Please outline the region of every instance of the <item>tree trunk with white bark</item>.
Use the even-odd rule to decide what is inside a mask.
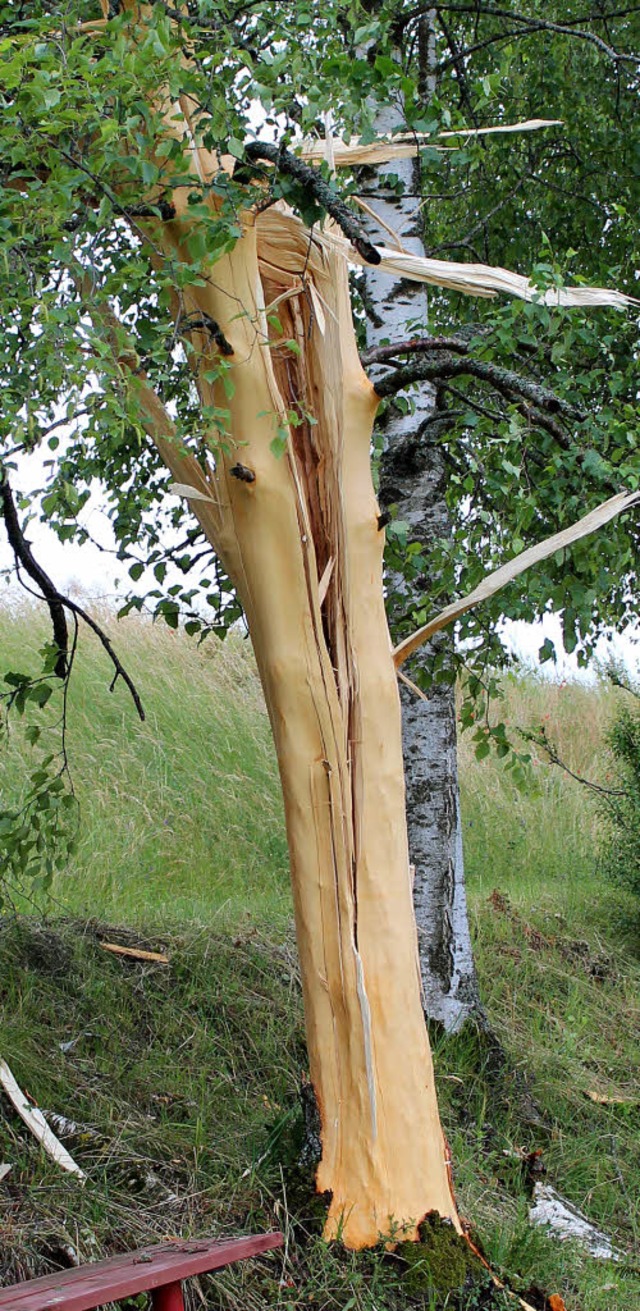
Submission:
[[[448,1032],[457,1031],[471,1015],[481,1015],[467,913],[457,763],[455,691],[453,683],[431,681],[426,702],[405,687],[401,689],[404,755],[410,858],[415,871],[414,892],[424,1004],[428,1017],[442,1023]],[[435,409],[433,388],[425,383],[412,397],[412,408],[407,414],[391,404],[383,418],[384,448],[381,473],[381,501],[396,506],[398,519],[409,524],[411,538],[429,547],[435,539],[446,537],[450,531],[445,496],[445,467],[437,438],[442,422]],[[394,232],[403,248],[412,254],[425,255],[421,232],[419,166],[413,159],[400,159],[362,171],[359,194],[381,222]],[[371,267],[362,274],[367,322],[367,347],[426,333],[428,320],[427,287],[411,282],[394,283]],[[390,135],[404,124],[398,108],[391,105],[378,113],[375,126],[378,135]],[[435,639],[417,658],[422,667],[429,670],[436,654],[446,661],[452,638],[443,635]],[[374,217],[363,216],[371,238],[391,246],[398,244]],[[389,173],[401,179],[404,189],[401,195],[387,183]],[[391,576],[391,589],[401,593],[405,590],[401,578]]]

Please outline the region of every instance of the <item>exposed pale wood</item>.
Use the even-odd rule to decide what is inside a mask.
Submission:
[[[376,272],[385,273],[397,279],[406,278],[473,296],[492,297],[499,294],[551,305],[590,308],[605,306],[621,309],[640,303],[636,299],[614,289],[587,287],[559,287],[540,292],[527,277],[502,268],[480,264],[437,260],[404,253],[382,246],[376,246],[382,261],[376,267]],[[261,242],[261,253],[264,260],[271,258],[287,260],[286,245],[296,226],[306,231],[301,221],[283,206],[272,206],[258,217]],[[331,224],[307,234],[307,244],[342,255],[346,261],[366,267],[366,262],[346,238]]]
[[[361,366],[352,322],[346,261],[341,251],[317,245],[301,223],[290,223],[282,210],[280,229],[267,229],[245,214],[243,236],[232,253],[219,259],[209,285],[185,289],[186,312],[209,313],[232,346],[234,396],[223,401],[230,411],[230,444],[238,433],[242,460],[256,475],[250,485],[229,476],[237,455],[222,453],[206,471],[177,443],[170,419],[132,358],[122,328],[104,306],[96,309],[130,378],[145,424],[178,483],[201,492],[204,500],[190,498],[194,510],[238,589],[251,633],[274,734],[283,787],[306,1016],[310,1071],[321,1114],[323,1152],[316,1185],[332,1193],[326,1236],[340,1235],[351,1248],[369,1245],[397,1225],[414,1235],[419,1219],[433,1209],[459,1224],[449,1180],[420,995],[408,867],[397,686],[383,604],[382,549],[369,455],[377,397]],[[147,226],[170,258],[189,262],[187,190],[173,192],[177,219]],[[274,459],[270,443],[292,405],[317,420],[289,432],[286,456]],[[203,341],[195,372],[204,404],[221,404],[217,391],[205,377],[216,357],[215,346]],[[264,305],[278,299],[284,337],[297,341],[299,356],[270,340]],[[203,151],[193,168],[205,176],[210,165]],[[166,130],[185,135],[174,111]],[[335,560],[328,588],[326,569]]]
[[[7,1063],[0,1058],[0,1083],[18,1113],[31,1132],[41,1144],[46,1153],[64,1170],[78,1176],[80,1180],[85,1180],[86,1176],[50,1128],[40,1110],[31,1104],[19,1086]]]
[[[322,1152],[316,1186],[332,1194],[325,1234],[358,1249],[399,1228],[412,1237],[422,1216],[434,1209],[460,1229],[437,1105],[430,1051],[422,1013],[408,858],[397,680],[384,609],[381,534],[370,466],[370,442],[378,399],[359,362],[349,297],[348,264],[354,250],[331,223],[313,234],[280,203],[259,214],[241,214],[242,234],[234,249],[217,260],[212,278],[184,289],[181,312],[213,318],[228,345],[233,395],[227,398],[210,378],[219,352],[206,333],[194,333],[191,359],[202,403],[229,410],[229,429],[204,462],[178,441],[174,425],[134,358],[126,334],[109,307],[90,307],[104,326],[138,405],[143,423],[235,585],[249,625],[273,732],[282,783],[304,1000],[310,1071],[322,1122]],[[531,294],[526,278],[477,266],[448,265],[383,251],[387,272],[448,284],[469,292]],[[184,166],[206,184],[217,172],[220,160],[198,144],[193,104],[186,96],[173,105],[159,87],[156,100],[168,135],[188,144]],[[188,185],[173,189],[174,219],[143,219],[158,259],[188,264],[192,224]],[[264,306],[277,304],[281,326],[275,338]],[[286,434],[286,453],[277,460],[271,449],[276,432]],[[254,476],[250,482],[231,476],[238,457]],[[202,200],[215,211],[216,197],[210,189]],[[291,410],[299,416],[295,428],[286,423]]]
[[[398,644],[393,652],[396,669],[416,650],[434,634],[456,620],[473,607],[488,599],[530,567],[588,535],[596,531],[614,518],[640,501],[640,491],[629,493],[621,493],[607,500],[571,526],[520,553],[500,568],[486,577],[471,593],[442,610],[435,618]]]

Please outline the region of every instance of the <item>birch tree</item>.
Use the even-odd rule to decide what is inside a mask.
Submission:
[[[277,78],[281,53],[261,27],[237,30],[238,11],[215,11],[203,42],[181,11],[129,3],[118,13],[104,2],[101,15],[15,12],[4,54],[9,97],[4,294],[12,309],[5,344],[14,426],[2,465],[5,520],[23,571],[33,569],[13,490],[15,454],[42,438],[50,441],[60,412],[79,429],[58,470],[72,516],[94,472],[117,494],[127,534],[167,491],[186,502],[220,562],[246,616],[272,727],[283,790],[311,1076],[320,1115],[322,1150],[315,1185],[330,1196],[325,1233],[355,1249],[373,1245],[381,1235],[415,1237],[420,1219],[434,1211],[460,1230],[422,1009],[405,812],[397,671],[420,646],[529,567],[576,542],[634,506],[638,493],[622,489],[557,534],[508,561],[497,573],[392,647],[383,604],[384,531],[371,471],[371,434],[380,399],[403,379],[370,380],[360,361],[349,293],[350,264],[473,294],[501,291],[527,300],[536,294],[527,278],[501,269],[435,261],[374,244],[317,158],[316,143],[247,139],[247,101],[258,80],[254,69],[243,85],[244,54],[257,63],[261,39],[265,78]],[[549,304],[627,306],[628,298],[612,289],[553,287],[543,294]],[[68,653],[59,623],[49,655],[49,673],[67,677]],[[366,154],[372,144],[336,141],[335,155]],[[382,157],[396,153],[398,142],[376,143]],[[54,588],[50,606],[70,607]]]
[[[427,1017],[441,1022],[447,1032],[458,1031],[470,1016],[482,1017],[467,912],[457,755],[456,702],[450,633],[421,651],[421,667],[426,673],[427,692],[420,696],[405,684],[400,687],[408,833],[423,997]],[[427,550],[433,541],[450,537],[450,517],[446,502],[446,470],[443,452],[429,436],[438,432],[434,385],[426,383],[413,393],[412,404],[390,404],[381,423],[384,445],[381,466],[381,500],[394,506],[398,521],[407,526],[411,540]],[[400,249],[424,258],[419,158],[399,158],[361,170],[358,195],[364,208],[363,223],[373,242],[384,236]],[[361,272],[368,358],[374,361],[377,347],[428,331],[429,308],[425,283],[391,281],[371,266]],[[430,11],[420,18],[420,91],[427,106],[435,92],[435,12]],[[395,100],[375,107],[373,124],[376,135],[390,139],[408,128],[402,105]],[[390,584],[405,607],[412,597],[401,572],[394,572]],[[435,660],[448,665],[449,678],[429,677]],[[385,372],[374,363],[369,366],[372,381]],[[403,50],[393,49],[393,59],[402,68]],[[372,13],[379,13],[382,6],[372,6]]]

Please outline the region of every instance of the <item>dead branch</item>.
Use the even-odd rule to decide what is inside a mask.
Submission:
[[[56,676],[64,681],[68,677],[70,669],[68,633],[65,610],[82,619],[96,635],[112,661],[115,671],[110,690],[114,688],[117,679],[121,678],[129,690],[140,719],[144,722],[145,714],[139,694],[133,682],[116,653],[106,632],[77,602],[59,592],[52,580],[36,560],[19,521],[12,490],[6,471],[3,470],[0,485],[0,498],[8,539],[17,561],[36,584],[48,607],[51,617],[55,642],[59,652],[54,669]]]
[[[245,144],[245,155],[251,163],[263,160],[273,164],[277,170],[289,176],[301,184],[327,213],[332,217],[367,264],[378,265],[381,261],[380,253],[371,242],[359,221],[327,180],[322,176],[321,172],[281,146],[270,143],[256,141]]]

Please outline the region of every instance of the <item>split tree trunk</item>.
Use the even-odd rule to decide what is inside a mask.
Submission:
[[[184,289],[181,311],[215,320],[229,344],[234,394],[229,400],[204,376],[215,368],[218,350],[204,332],[197,339],[197,384],[204,404],[228,406],[229,432],[210,435],[215,459],[204,468],[176,442],[169,416],[139,373],[132,380],[147,427],[178,482],[193,487],[192,506],[238,591],[247,618],[273,730],[284,796],[311,1077],[320,1110],[322,1149],[316,1187],[332,1194],[325,1234],[358,1249],[398,1231],[412,1238],[423,1215],[435,1210],[459,1228],[422,1009],[406,830],[399,698],[383,599],[382,572],[383,539],[370,469],[370,441],[378,399],[359,362],[351,312],[346,261],[318,247],[297,219],[275,206],[257,219],[245,215],[243,235],[232,253],[216,261],[214,274],[205,285]],[[189,263],[187,189],[173,191],[176,220],[152,224],[154,244],[173,260]],[[217,159],[194,147],[193,166],[204,180],[220,167]],[[167,115],[167,131],[188,135],[189,106],[180,102],[187,121],[181,130],[173,108]],[[264,308],[278,299],[282,333],[269,326]],[[271,448],[277,429],[287,434],[286,454],[277,459]],[[298,415],[297,427],[286,424],[292,410]]]
[[[459,1030],[470,1015],[481,1015],[467,913],[457,762],[455,690],[453,684],[432,682],[425,702],[405,687],[401,689],[404,757],[410,858],[414,871],[414,900],[425,1011],[429,1018],[441,1022],[449,1033]],[[437,440],[439,423],[432,388],[424,383],[412,396],[413,410],[407,414],[391,405],[385,413],[383,429],[385,443],[381,471],[381,500],[397,506],[398,519],[409,524],[411,537],[424,545],[427,553],[434,540],[449,535],[450,525],[445,499],[445,466]],[[419,167],[414,159],[401,159],[363,171],[360,195],[391,230],[398,234],[405,251],[425,256],[421,232]],[[369,267],[364,271],[367,347],[428,332],[428,293],[423,283],[393,281]],[[376,135],[387,136],[404,125],[400,111],[393,104],[378,113],[375,124]],[[428,671],[436,653],[441,657],[451,650],[451,636],[442,634],[414,659]],[[373,241],[396,244],[372,217],[363,219]],[[388,186],[387,174],[398,176],[405,186],[402,197]],[[405,590],[402,579],[392,574],[390,587],[400,592]]]

